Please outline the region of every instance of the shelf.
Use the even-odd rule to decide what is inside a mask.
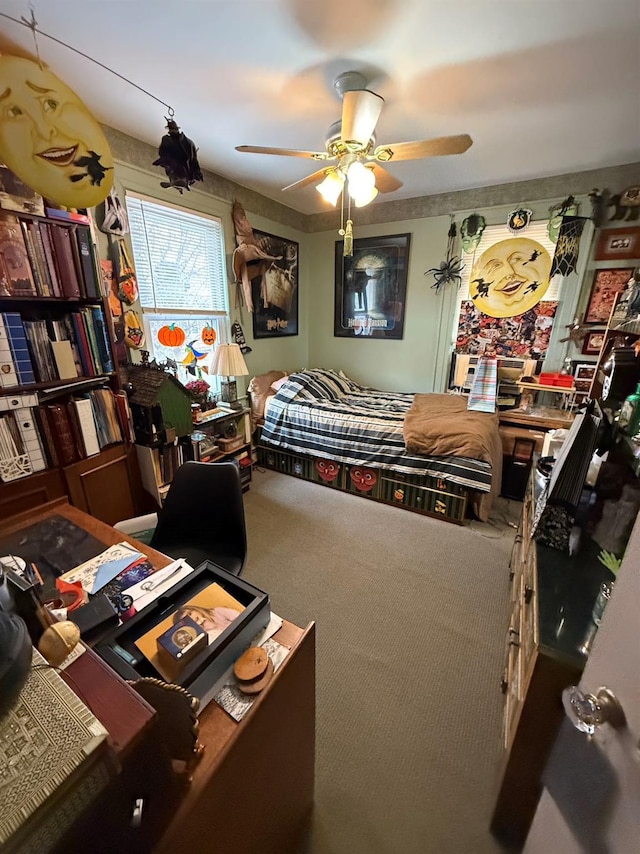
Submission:
[[[545,385],[537,383],[525,383],[520,381],[516,383],[520,388],[527,389],[534,391],[539,391],[572,394],[576,393],[576,390],[575,386],[566,387]]]
[[[94,377],[81,377],[62,380],[52,381],[44,383],[37,383],[9,388],[0,388],[0,395],[5,396],[37,392],[52,393],[87,385],[99,384],[107,381],[116,375],[115,371]]]
[[[54,304],[58,305],[67,306],[71,304],[84,305],[103,305],[103,297],[84,297],[48,296],[48,297],[36,295],[21,296],[9,295],[0,297],[0,304],[8,303],[21,304],[46,304],[48,307]]]

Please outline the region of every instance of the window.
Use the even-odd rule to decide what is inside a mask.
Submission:
[[[184,383],[196,377],[206,379],[214,392],[219,392],[219,378],[207,374],[203,369],[209,365],[213,348],[211,328],[216,332],[216,342],[228,342],[228,297],[226,277],[223,228],[219,219],[170,205],[158,203],[137,194],[127,194],[126,198],[141,306],[143,311],[148,348],[159,362],[169,358],[177,363],[179,377]],[[159,341],[158,334],[163,327],[173,325],[185,333],[185,341],[176,346]]]

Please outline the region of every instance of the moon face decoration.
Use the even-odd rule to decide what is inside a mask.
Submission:
[[[539,302],[549,288],[552,259],[546,249],[535,240],[523,237],[516,237],[497,242],[484,251],[474,265],[470,280],[470,296],[479,310],[490,316],[499,318],[519,315],[527,311]]]
[[[10,55],[0,55],[0,158],[25,184],[50,201],[66,207],[85,208],[97,205],[107,197],[113,184],[113,158],[107,141],[98,123],[86,106],[74,92],[48,68],[41,68],[35,61]]]

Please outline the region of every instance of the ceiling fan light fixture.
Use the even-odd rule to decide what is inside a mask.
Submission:
[[[344,177],[342,173],[337,169],[328,171],[323,181],[315,187],[325,201],[326,201],[335,207],[338,199],[343,189]]]
[[[361,207],[367,204],[373,200],[377,194],[375,183],[375,176],[371,170],[366,168],[360,161],[355,161],[349,167],[347,175],[349,193],[357,207]]]

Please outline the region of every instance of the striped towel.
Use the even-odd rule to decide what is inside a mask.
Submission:
[[[478,365],[476,370],[472,387],[469,395],[467,409],[470,410],[494,413],[496,408],[497,386],[497,359],[494,357],[482,357]]]

